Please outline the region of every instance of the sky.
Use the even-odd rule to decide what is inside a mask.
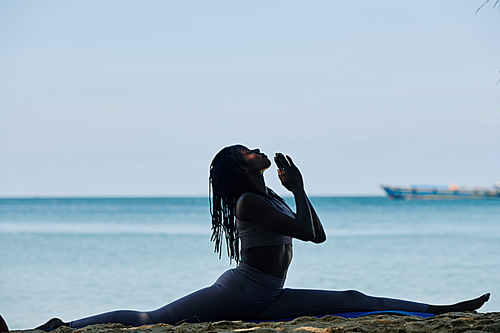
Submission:
[[[383,195],[380,185],[449,184],[489,187],[500,178],[500,86],[493,87],[500,78],[500,11],[489,2],[476,14],[484,0],[359,1],[112,1],[0,1],[0,197],[165,196],[206,196],[208,192],[208,167],[213,156],[224,146],[239,143],[261,150],[270,156],[279,151],[291,156],[303,174],[307,193],[312,196]],[[268,185],[284,196],[287,192],[278,182],[274,164],[265,174]]]

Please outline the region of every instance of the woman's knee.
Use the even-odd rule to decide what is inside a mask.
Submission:
[[[353,297],[358,298],[362,298],[367,297],[366,295],[356,290],[345,290],[347,291],[343,291]]]
[[[112,321],[113,322],[121,323],[127,326],[139,326],[152,323],[148,313],[144,312],[135,311],[127,310],[122,311],[117,311],[114,315]]]

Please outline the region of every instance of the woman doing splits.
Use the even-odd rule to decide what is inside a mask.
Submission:
[[[307,242],[320,243],[326,241],[326,234],[319,218],[305,193],[302,175],[290,157],[277,152],[274,159],[281,184],[294,195],[296,213],[292,212],[283,199],[265,185],[263,174],[271,165],[269,158],[258,149],[251,150],[239,144],[222,149],[214,158],[210,167],[210,196],[212,223],[212,240],[220,257],[225,242],[229,258],[237,262],[237,267],[222,274],[213,285],[195,292],[153,311],[143,312],[126,310],[109,312],[65,323],[55,317],[38,329],[51,330],[63,325],[78,329],[91,324],[114,323],[135,326],[157,323],[177,324],[185,322],[204,322],[226,320],[253,321],[292,318],[299,316],[313,315],[317,316],[347,312],[362,312],[391,310],[438,314],[454,311],[466,311],[479,309],[489,298],[489,294],[455,304],[439,306],[388,298],[371,297],[357,291],[341,291],[282,289],[292,257],[292,238]]]

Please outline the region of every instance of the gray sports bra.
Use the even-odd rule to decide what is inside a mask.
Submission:
[[[240,239],[241,249],[263,246],[273,246],[287,244],[292,244],[292,237],[281,234],[266,228],[258,223],[253,221],[246,221],[236,218],[236,224],[238,231],[238,235]],[[276,199],[271,199],[266,197],[262,197],[272,205],[277,210],[293,218],[296,218],[288,206]]]

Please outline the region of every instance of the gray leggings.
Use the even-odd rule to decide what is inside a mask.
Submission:
[[[237,268],[229,270],[222,274],[212,286],[197,291],[162,307],[156,310],[145,312],[126,310],[114,311],[72,321],[69,327],[80,328],[88,325],[106,323],[119,323],[129,326],[137,326],[156,323],[178,324],[184,322],[204,322],[226,320],[238,320],[251,321],[294,318],[299,316],[314,315],[318,316],[346,312],[356,312],[394,310],[426,313],[429,305],[425,304],[400,300],[367,296],[357,291],[336,291],[283,289],[285,280],[276,278],[241,262]]]

